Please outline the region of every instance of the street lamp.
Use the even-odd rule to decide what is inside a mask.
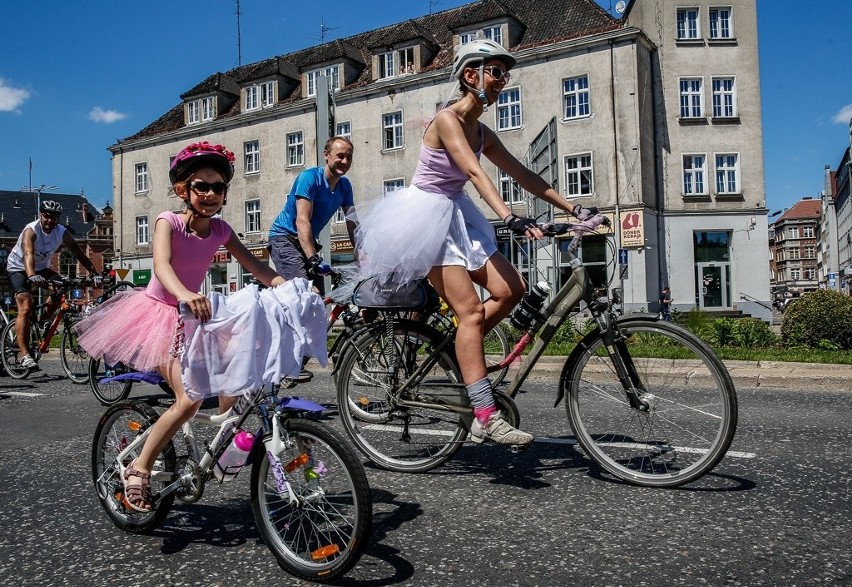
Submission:
[[[37,198],[37,204],[35,214],[37,220],[40,212],[41,204],[41,193],[45,191],[50,191],[58,189],[56,186],[52,185],[41,184],[40,186],[34,187],[31,185],[28,187],[24,186],[19,189],[23,192],[35,193]]]

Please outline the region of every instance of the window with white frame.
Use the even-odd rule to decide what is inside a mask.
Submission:
[[[478,31],[468,31],[470,32],[459,33],[459,44],[462,45],[473,41],[477,39],[479,35]]]
[[[679,40],[696,40],[700,38],[699,15],[699,8],[679,8],[677,11],[677,23],[676,38]]]
[[[816,277],[816,273],[814,268],[805,268],[804,271],[804,279],[807,280],[814,280]]]
[[[336,224],[340,224],[345,222],[346,218],[342,208],[338,208],[333,217],[332,222]]]
[[[816,257],[816,250],[815,246],[809,245],[808,245],[804,247],[804,258],[811,259],[817,258]]]
[[[524,201],[523,192],[519,184],[510,176],[502,170],[498,170],[498,184],[501,195],[504,202],[509,205],[523,203]]]
[[[498,25],[497,26],[487,27],[482,30],[483,34],[486,39],[489,39],[502,46],[502,27]]]
[[[390,78],[396,76],[395,59],[395,51],[391,51],[378,55],[378,64],[377,79],[383,79]]]
[[[790,274],[791,280],[795,281],[799,280],[801,276],[801,272],[799,268],[791,268],[790,270]]]
[[[336,127],[335,132],[336,136],[344,137],[351,140],[351,122],[349,121],[342,122],[336,123]]]
[[[683,192],[685,196],[706,194],[706,156],[703,154],[683,155]]]
[[[245,88],[245,94],[244,111],[250,111],[258,109],[260,107],[259,98],[259,86],[249,86]]]
[[[702,78],[681,78],[679,81],[680,94],[679,98],[680,106],[680,118],[699,118],[703,116],[703,103]]]
[[[565,119],[573,119],[590,116],[590,96],[588,74],[562,80],[563,82],[563,110]]]
[[[712,114],[713,118],[733,117],[737,116],[735,97],[735,81],[733,77],[718,77],[712,79]]]
[[[340,91],[339,74],[339,66],[337,64],[327,67],[307,72],[307,96],[316,96],[318,80],[320,76],[331,78],[331,85],[335,91]]]
[[[215,106],[215,101],[214,97],[206,97],[201,100],[201,121],[209,121],[215,119],[216,115]]]
[[[135,193],[143,193],[149,191],[149,183],[147,162],[135,164]]]
[[[384,141],[383,145],[384,150],[389,150],[404,147],[403,122],[403,116],[401,111],[395,112],[383,115],[383,127]]]
[[[507,130],[520,128],[522,125],[522,117],[520,87],[505,89],[499,93],[497,109],[497,130]]]
[[[395,190],[405,187],[405,178],[396,178],[392,179],[383,181],[383,196]]]
[[[302,131],[286,134],[287,150],[287,165],[288,167],[304,165],[304,140]]]
[[[720,194],[734,194],[739,193],[739,166],[737,154],[715,154],[716,191]]]
[[[592,157],[591,153],[583,153],[585,154],[570,155],[565,157],[566,191],[566,197],[592,196],[593,192],[593,176]]]
[[[136,216],[136,245],[147,245],[149,242],[149,230],[148,215]]]
[[[268,81],[259,85],[260,95],[260,101],[261,107],[268,107],[275,104],[275,96],[274,89],[275,85],[274,81]]]
[[[244,142],[244,174],[257,173],[260,171],[259,143],[256,139],[255,141]]]
[[[245,229],[247,233],[257,233],[261,231],[260,200],[247,200],[245,203]]]
[[[734,37],[732,23],[732,12],[731,7],[712,7],[709,11],[709,33],[710,39],[731,39]]]
[[[788,249],[788,254],[787,256],[789,260],[799,260],[800,258],[800,251],[798,247],[792,247]]]
[[[407,47],[398,50],[397,54],[398,72],[399,75],[407,75],[417,73],[416,61],[415,60],[415,51],[414,47]]]
[[[200,122],[199,111],[199,102],[196,100],[187,103],[187,124],[195,124]]]
[[[810,226],[806,226],[804,227],[803,228],[803,238],[813,238],[814,236],[814,228]]]
[[[799,238],[799,231],[798,227],[789,227],[788,230],[788,238],[792,239],[796,239]]]

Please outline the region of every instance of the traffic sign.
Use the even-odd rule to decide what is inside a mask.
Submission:
[[[116,269],[116,272],[120,280],[122,280],[122,281],[126,279],[126,277],[130,271],[131,270],[127,269],[119,268],[121,269]]]
[[[621,265],[628,265],[628,249],[619,248],[618,251],[618,263]]]
[[[620,265],[619,266],[619,279],[622,280],[628,279],[628,265],[626,264],[622,264]]]

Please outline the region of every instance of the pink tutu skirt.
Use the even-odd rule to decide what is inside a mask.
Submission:
[[[177,308],[149,297],[143,288],[121,292],[98,307],[76,325],[79,344],[91,357],[113,364],[121,362],[139,371],[153,371],[174,356],[175,341],[178,335],[178,315]]]

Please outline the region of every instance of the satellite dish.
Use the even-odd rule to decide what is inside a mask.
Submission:
[[[626,7],[626,4],[624,0],[620,0],[616,3],[615,7],[615,11],[619,14],[623,14],[624,11]]]

